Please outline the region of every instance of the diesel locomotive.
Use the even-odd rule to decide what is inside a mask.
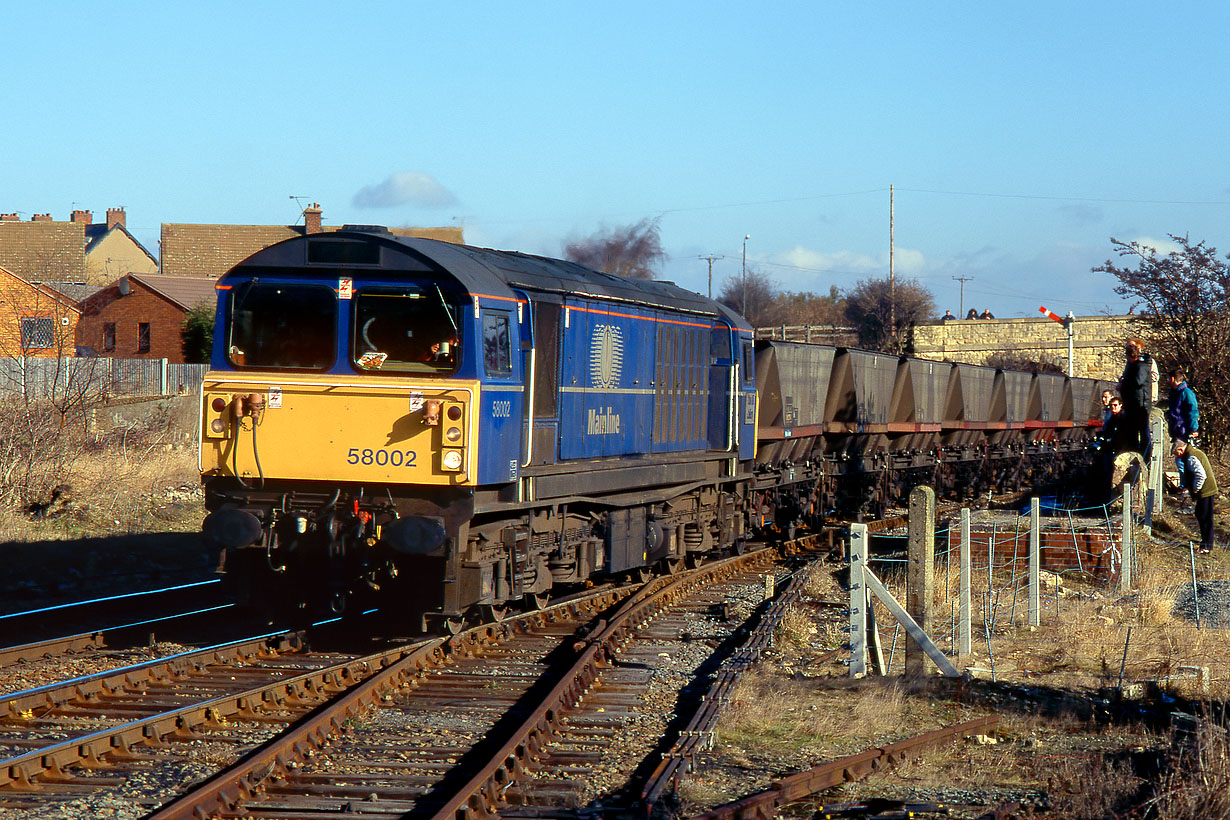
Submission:
[[[884,507],[923,482],[948,492],[1050,478],[1082,460],[1098,421],[1096,383],[815,345],[755,340],[748,322],[717,302],[660,281],[629,280],[560,260],[393,235],[383,228],[351,227],[282,241],[242,261],[218,281],[214,349],[201,396],[200,464],[206,495],[205,534],[222,550],[224,570],[243,599],[307,617],[379,607],[421,617],[423,629],[458,628],[471,616],[498,617],[507,607],[540,605],[554,591],[602,577],[675,570],[704,555],[738,549],[748,538]]]

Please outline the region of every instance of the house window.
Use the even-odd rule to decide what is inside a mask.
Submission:
[[[108,322],[103,324],[102,335],[102,350],[105,352],[114,352],[116,345],[116,325],[112,322]]]
[[[146,322],[139,322],[137,330],[137,353],[148,353],[150,350],[150,323]]]
[[[21,318],[21,345],[24,350],[41,349],[50,349],[54,347],[54,320],[49,317]]]

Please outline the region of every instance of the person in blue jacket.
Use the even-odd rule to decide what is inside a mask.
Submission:
[[[1171,438],[1189,440],[1198,436],[1199,426],[1199,415],[1197,399],[1194,392],[1186,382],[1186,375],[1183,366],[1175,366],[1169,373],[1170,387],[1166,417]]]

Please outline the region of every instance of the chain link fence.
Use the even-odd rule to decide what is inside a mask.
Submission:
[[[0,357],[0,395],[21,396],[33,401],[73,402],[122,398],[194,394],[199,391],[208,365],[172,363],[164,359],[58,358]]]
[[[1111,689],[1132,698],[1155,689],[1191,697],[1230,696],[1230,654],[1224,649],[1230,617],[1230,544],[1217,544],[1206,554],[1186,534],[1195,525],[1182,501],[1159,504],[1149,520],[1134,503],[1125,517],[1122,499],[1109,505],[1077,509],[1045,509],[1034,518],[1030,511],[973,512],[966,527],[960,517],[936,523],[933,602],[927,632],[933,642],[962,672],[992,679],[1090,691]],[[907,536],[876,535],[867,565],[902,601],[907,581]],[[868,635],[865,646],[881,645],[886,673],[904,672],[905,632],[888,609],[876,600],[870,621],[879,631]]]

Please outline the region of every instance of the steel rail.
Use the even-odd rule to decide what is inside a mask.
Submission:
[[[786,777],[775,782],[768,789],[695,816],[690,820],[771,820],[780,808],[823,790],[860,779],[885,766],[898,762],[913,752],[959,737],[978,733],[995,725],[997,717],[992,715],[937,730],[881,747],[874,747],[855,755],[844,757]]]
[[[305,698],[328,696],[330,692],[344,691],[376,671],[414,654],[419,648],[414,648],[402,647],[287,677],[239,692],[215,697],[64,741],[4,760],[0,760],[0,787],[14,785],[19,788],[31,788],[37,779],[50,776],[62,780],[72,778],[65,768],[82,761],[96,763],[105,755],[113,753],[132,755],[134,745],[156,745],[171,737],[192,738],[199,729],[219,726],[231,718],[252,718],[266,705],[280,706],[303,703]]]
[[[570,670],[562,674],[560,682],[544,697],[541,703],[512,734],[509,740],[491,757],[490,761],[432,815],[432,820],[471,820],[496,817],[503,792],[517,782],[529,776],[549,741],[561,731],[561,720],[567,711],[577,706],[605,668],[613,662],[620,646],[630,638],[640,626],[701,583],[729,576],[746,569],[768,563],[777,557],[776,550],[763,550],[715,562],[685,576],[656,578],[626,601],[602,629],[589,638]]]
[[[45,709],[52,709],[77,699],[88,699],[117,692],[128,686],[135,686],[148,681],[187,674],[194,668],[201,668],[211,663],[227,664],[254,656],[264,651],[283,651],[300,648],[303,644],[303,634],[298,631],[261,636],[191,651],[92,674],[0,696],[0,714],[5,713],[11,719],[20,719],[24,713]]]
[[[775,630],[788,611],[801,599],[805,578],[804,572],[796,572],[779,592],[746,639],[721,668],[702,697],[700,705],[669,751],[665,753],[642,787],[641,798],[648,811],[657,803],[667,788],[677,786],[680,777],[690,770],[696,753],[712,747],[712,734],[722,710],[728,702],[739,677],[760,660],[765,650],[771,648]]]
[[[104,630],[97,630],[63,637],[0,648],[0,665],[6,665],[45,659],[82,652],[92,652],[102,649],[106,646]]]
[[[462,657],[481,654],[486,648],[504,640],[515,631],[529,631],[533,626],[560,622],[612,606],[629,594],[627,589],[605,588],[584,596],[578,596],[545,609],[468,630],[448,639],[440,639],[416,647],[397,662],[369,677],[343,694],[305,715],[276,737],[249,752],[237,762],[149,815],[145,820],[186,820],[208,816],[256,795],[267,780],[281,778],[310,750],[322,747],[347,720],[358,716],[411,678],[443,667]]]

